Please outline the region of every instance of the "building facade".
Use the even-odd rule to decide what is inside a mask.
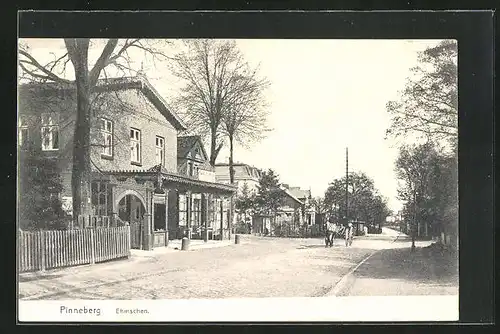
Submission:
[[[259,168],[243,163],[233,163],[234,173],[234,183],[237,187],[237,191],[236,195],[241,195],[244,188],[246,187],[250,194],[257,194],[258,190],[259,180],[261,175],[261,171]],[[249,232],[260,233],[260,229],[256,226],[262,226],[267,223],[269,225],[269,219],[260,217],[259,218],[255,217],[251,212],[245,213],[236,210],[231,224],[236,227],[238,223],[247,225],[251,227]],[[230,185],[229,164],[223,163],[215,164],[215,174],[216,182]]]
[[[246,183],[249,190],[256,193],[258,189],[259,180],[261,175],[261,170],[253,166],[247,164],[241,163],[234,163],[233,166],[235,174],[234,175],[234,182],[237,186],[239,194]],[[229,164],[219,163],[215,164],[216,182],[228,184],[230,183],[229,168]]]
[[[316,224],[316,209],[311,203],[312,196],[311,195],[311,191],[302,189],[299,187],[290,187],[286,185],[288,192],[296,198],[302,202],[303,208],[303,216],[304,214],[303,221],[309,226]]]
[[[149,249],[167,244],[169,239],[185,237],[192,238],[201,237],[205,239],[229,237],[230,232],[228,223],[230,211],[226,201],[236,192],[236,187],[216,182],[214,170],[208,166],[203,147],[198,145],[185,156],[178,156],[185,139],[177,135],[187,129],[182,120],[171,108],[144,77],[100,80],[91,97],[90,156],[92,173],[90,204],[92,217],[82,217],[81,224],[91,224],[103,217],[110,217],[107,224],[131,224],[133,248]],[[76,91],[73,85],[30,84],[19,87],[19,144],[21,150],[34,150],[46,158],[58,160],[64,190],[59,194],[68,212],[72,212],[71,186],[73,137],[76,114]]]

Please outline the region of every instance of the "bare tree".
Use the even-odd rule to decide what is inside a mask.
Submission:
[[[225,113],[233,110],[234,105],[240,105],[247,90],[246,86],[250,83],[249,78],[255,78],[254,74],[238,49],[235,41],[205,39],[201,40],[183,40],[184,50],[176,54],[170,67],[174,75],[182,80],[185,85],[181,90],[178,103],[188,127],[204,138],[209,137],[210,145],[210,163],[214,165],[218,155],[224,144],[226,133],[222,130]]]
[[[249,75],[235,77],[232,83],[235,86],[229,99],[222,116],[222,129],[229,141],[230,152],[229,159],[229,166],[230,184],[234,183],[234,169],[233,165],[234,149],[234,141],[244,146],[248,146],[250,143],[261,140],[269,130],[266,126],[268,112],[265,98],[263,93],[269,85],[269,81],[257,77],[257,69]]]
[[[111,39],[107,40],[91,69],[89,69],[89,51],[91,47],[97,47],[100,41],[92,41],[86,37],[78,39],[64,39],[65,53],[44,65],[33,56],[26,45],[20,45],[18,52],[19,56],[20,77],[26,79],[37,82],[52,82],[57,84],[74,85],[76,89],[77,106],[73,150],[72,179],[73,218],[77,219],[78,215],[90,213],[91,208],[89,204],[91,177],[91,163],[90,154],[91,142],[90,138],[92,117],[91,108],[91,96],[98,84],[98,79],[105,73],[105,69],[112,67],[119,72],[126,73],[134,73],[129,52],[133,49],[143,50],[144,54],[152,56],[153,60],[167,57],[162,49],[157,47],[159,41],[134,39]],[[72,63],[74,70],[74,81],[66,78],[65,74],[68,62]]]

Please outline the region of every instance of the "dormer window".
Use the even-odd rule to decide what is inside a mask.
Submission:
[[[199,168],[198,164],[195,163],[191,161],[188,161],[187,164],[187,168],[186,172],[188,176],[193,177],[197,177],[198,175]]]
[[[53,151],[59,149],[59,137],[58,114],[54,113],[43,113],[41,121],[42,125],[41,129],[42,139],[42,151]]]

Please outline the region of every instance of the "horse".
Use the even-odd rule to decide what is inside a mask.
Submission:
[[[325,227],[325,247],[333,247],[333,242],[335,238],[339,236],[339,228],[340,228],[337,224],[331,223],[327,223]]]

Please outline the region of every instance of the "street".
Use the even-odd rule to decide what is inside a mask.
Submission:
[[[410,245],[408,239],[395,240],[397,235],[386,234],[379,236],[355,238],[352,247],[345,247],[342,240],[336,240],[333,248],[325,248],[323,239],[292,239],[242,236],[242,244],[188,251],[172,251],[158,254],[153,257],[133,257],[129,259],[90,266],[70,268],[36,275],[20,275],[19,290],[20,299],[28,300],[95,299],[165,299],[210,298],[275,297],[317,297],[331,295],[336,287],[335,295],[379,295],[408,294],[455,294],[454,286],[439,288],[439,272],[434,270],[434,277],[428,271],[421,274],[408,272],[410,265],[400,258],[395,263],[391,254],[403,256]],[[425,290],[422,285],[426,277],[434,288]],[[430,242],[422,242],[416,246],[426,246]],[[397,279],[396,284],[391,279],[391,275]],[[365,260],[352,274],[353,269]]]

